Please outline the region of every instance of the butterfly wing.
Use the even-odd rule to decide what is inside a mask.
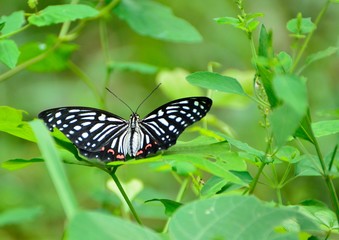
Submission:
[[[187,127],[204,117],[210,109],[212,104],[212,100],[206,97],[191,97],[174,100],[156,109],[147,115],[144,119],[140,121],[140,127],[142,134],[143,148],[139,150],[137,157],[144,157],[151,153],[155,153],[156,151],[166,149],[175,144],[178,137]]]
[[[56,108],[43,111],[38,115],[46,124],[51,131],[55,127],[65,134],[70,140],[79,150],[81,154],[89,158],[97,158],[105,161],[109,161],[117,159],[125,160],[125,156],[122,151],[121,144],[119,146],[120,139],[124,137],[128,126],[128,122],[120,117],[109,112],[93,108],[85,107],[62,107],[60,108]]]

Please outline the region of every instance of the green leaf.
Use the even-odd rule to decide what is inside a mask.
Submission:
[[[41,120],[36,119],[30,122],[30,126],[31,126],[37,139],[37,143],[42,155],[43,159],[44,159],[48,170],[58,194],[67,216],[69,220],[76,214],[77,210],[77,204],[69,183],[64,169],[62,163],[60,156],[55,146],[55,144],[46,127]]]
[[[75,44],[62,43],[57,45],[59,47],[52,51],[45,57],[40,61],[29,66],[27,69],[37,72],[53,72],[60,71],[64,70],[68,68],[68,61],[74,51],[78,48]],[[19,60],[21,64],[21,62],[29,61],[31,59],[41,54],[45,53],[55,46],[57,41],[59,41],[57,37],[52,35],[48,36],[45,42],[30,42],[24,45],[20,48],[22,53]]]
[[[212,176],[203,186],[200,193],[202,198],[209,198],[215,195],[219,192],[225,187],[228,182],[226,179],[216,176]]]
[[[335,230],[339,228],[338,221],[334,212],[329,209],[325,204],[319,201],[315,200],[307,200],[300,203],[301,207],[300,205],[301,210],[304,210],[304,213],[308,215],[309,217],[313,218],[315,222],[316,222],[321,226],[325,226],[326,228],[326,232],[337,231]]]
[[[172,169],[174,171],[179,175],[184,176],[189,176],[191,174],[195,173],[197,170],[193,163],[179,161],[175,161],[171,163]]]
[[[14,68],[16,65],[17,64],[20,53],[20,52],[15,42],[11,40],[0,40],[0,61],[10,68]]]
[[[93,212],[88,211],[84,212],[80,212],[74,216],[71,220],[67,228],[67,239],[72,240],[86,239],[117,240],[124,240],[129,239],[140,240],[144,239],[151,240],[160,240],[162,239],[159,234],[148,228],[144,226],[143,227],[135,224],[130,221],[124,220],[120,218],[98,212]]]
[[[298,34],[306,34],[311,32],[315,30],[316,29],[316,25],[311,21],[311,18],[304,18],[296,17],[298,18],[291,19],[287,24],[287,28],[291,33]]]
[[[236,79],[218,74],[219,73],[207,72],[196,72],[187,76],[188,83],[189,82],[194,85],[197,86],[209,89],[216,90],[224,92],[237,94],[246,96],[246,94],[242,88],[240,84]]]
[[[301,155],[297,160],[296,166],[295,169],[295,175],[300,176],[322,176],[322,171],[321,166],[317,157],[313,155]]]
[[[328,47],[327,49],[317,52],[308,56],[305,61],[305,66],[302,67],[304,68],[316,61],[317,61],[335,54],[338,53],[338,47]]]
[[[147,200],[146,203],[149,202],[160,202],[164,205],[165,209],[165,214],[169,217],[171,217],[176,210],[181,206],[182,206],[182,203],[167,199],[150,199],[152,200]]]
[[[25,111],[15,109],[7,106],[0,106],[0,131],[2,131],[20,138],[22,138],[26,140],[35,142],[36,140],[32,131],[30,127],[27,122],[22,121],[22,115]]]
[[[300,156],[300,153],[298,149],[294,147],[290,146],[282,146],[275,155],[279,160],[285,161],[291,163],[295,163],[297,158]]]
[[[287,53],[282,51],[277,56],[277,58],[279,62],[278,68],[279,68],[277,72],[280,73],[284,74],[285,73],[289,73],[292,66],[292,60],[291,56]]]
[[[21,208],[11,209],[4,211],[0,213],[0,226],[3,226],[17,224],[27,224],[28,221],[31,221],[42,215],[43,211],[41,207],[37,206],[38,207]]]
[[[197,240],[208,239],[230,239],[234,240],[253,239],[267,240],[288,239],[297,239],[298,232],[303,231],[315,231],[319,230],[318,226],[309,218],[298,211],[297,208],[283,207],[278,208],[260,201],[252,196],[220,196],[209,199],[201,200],[189,203],[183,206],[174,213],[169,225],[169,234],[171,239],[189,240],[193,239]],[[285,227],[285,231],[281,232],[277,231],[277,228],[283,228],[288,224],[293,224],[298,231],[289,231]]]
[[[339,120],[330,120],[326,121],[322,121],[318,122],[312,124],[312,128],[316,137],[321,137],[336,134],[339,132]]]
[[[73,21],[79,19],[83,19],[97,16],[99,12],[95,9],[89,6],[80,4],[66,4],[62,5],[57,5],[49,6],[44,9],[38,13],[33,15],[28,18],[29,23],[33,25],[40,26],[38,27],[61,23],[69,21]]]
[[[261,27],[260,31],[259,42],[258,52],[258,56],[265,57],[267,58],[272,56],[272,34],[271,32],[267,32],[265,25],[263,24]]]
[[[1,167],[6,169],[9,170],[15,170],[23,168],[28,166],[34,163],[41,162],[43,162],[43,159],[39,158],[33,158],[28,160],[22,159],[13,159],[2,162]]]
[[[158,67],[149,64],[137,62],[113,62],[109,64],[108,63],[108,68],[112,70],[113,71],[119,70],[120,71],[127,71],[138,72],[144,74],[154,74],[158,71]]]
[[[292,75],[279,75],[274,78],[273,85],[275,92],[279,99],[283,101],[283,104],[275,108],[272,113],[270,117],[273,133],[276,140],[279,147],[287,141],[288,137],[293,136],[305,115],[307,114],[307,107],[308,107],[306,87],[304,81],[300,78],[296,76]]]
[[[114,13],[117,14],[119,18],[126,21],[134,31],[142,35],[149,36],[158,39],[176,42],[201,42],[202,38],[198,31],[190,24],[186,21],[173,15],[171,9],[157,2],[150,0],[122,0],[117,7],[113,9]]]
[[[214,20],[219,24],[223,24],[232,25],[232,26],[236,27],[241,23],[238,18],[230,17],[221,17],[219,18],[215,18]]]
[[[4,25],[2,29],[0,31],[1,35],[6,35],[15,32],[21,28],[21,27],[25,22],[24,11],[17,11],[15,12],[14,12],[8,16],[4,16],[0,17],[0,23],[4,23]]]

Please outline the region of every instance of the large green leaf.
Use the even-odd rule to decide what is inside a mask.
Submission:
[[[4,23],[4,25],[2,29],[0,31],[2,35],[10,34],[11,33],[15,32],[21,28],[21,27],[25,22],[24,11],[18,11],[14,12],[8,16],[4,16],[0,17],[0,23]]]
[[[139,34],[149,36],[158,39],[177,42],[200,42],[202,38],[198,31],[190,24],[186,21],[173,15],[171,9],[157,2],[150,0],[122,0],[119,4],[113,11],[120,18],[126,21],[130,26],[134,30]]]
[[[242,95],[246,95],[242,87],[238,81],[236,79],[218,74],[219,73],[207,72],[197,72],[187,76],[188,83],[189,82],[194,85],[205,88],[224,92],[237,94]]]
[[[173,215],[169,225],[169,232],[171,239],[189,240],[193,239],[197,240],[214,239],[230,239],[234,240],[253,239],[267,240],[288,239],[298,239],[298,233],[302,231],[315,231],[319,230],[318,226],[309,218],[298,211],[297,208],[283,207],[278,207],[262,202],[251,196],[221,196],[214,198],[192,202],[178,209]],[[279,232],[277,228],[285,229]]]
[[[10,68],[14,68],[16,66],[20,53],[20,52],[15,42],[11,40],[1,40],[0,43],[0,61],[2,62]]]
[[[270,119],[272,124],[272,128],[273,132],[277,145],[281,146],[291,136],[295,133],[302,120],[307,113],[307,109],[308,105],[306,87],[304,81],[300,78],[294,75],[279,75],[274,78],[273,85],[276,94],[282,103],[282,104],[274,109],[271,115]]]
[[[33,15],[28,18],[29,23],[40,27],[55,24],[61,23],[69,21],[73,21],[78,19],[82,19],[97,16],[99,12],[95,9],[91,7],[86,5],[76,4],[65,4],[63,5],[57,5],[49,6],[44,9],[38,13]]]
[[[312,124],[312,128],[316,137],[321,137],[339,133],[339,120],[326,120],[328,121],[323,121],[317,122]]]
[[[71,220],[67,228],[67,239],[71,240],[88,239],[113,240],[127,240],[125,239],[142,240],[146,239],[149,240],[160,240],[162,239],[159,234],[148,228],[140,226],[128,221],[106,214],[98,212],[93,212],[87,211],[85,212],[80,212],[74,216]]]

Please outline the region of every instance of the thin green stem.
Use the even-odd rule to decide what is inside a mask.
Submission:
[[[1,34],[0,39],[5,39],[11,37],[11,36],[21,32],[25,30],[32,25],[28,24],[15,31],[11,32],[7,34],[2,35]]]
[[[329,191],[332,204],[338,220],[339,220],[339,203],[338,198],[335,187],[333,183],[332,179],[327,168],[324,160],[317,140],[316,141],[315,139],[314,144],[318,157],[319,161],[321,165],[326,184]]]
[[[61,39],[65,36],[66,36],[69,30],[71,22],[69,20],[68,22],[64,22],[62,25],[61,29],[59,33],[59,38]],[[80,1],[78,0],[73,0],[69,3],[72,4],[76,4]]]
[[[250,185],[248,190],[248,194],[252,194],[253,193],[256,186],[259,180],[259,178],[261,174],[262,173],[264,168],[266,165],[266,163],[262,162],[261,161],[260,166],[256,175]]]
[[[292,74],[294,72],[306,49],[307,48],[310,41],[316,29],[315,29],[309,33],[306,38],[295,60],[291,69]],[[325,5],[322,9],[314,22],[315,26],[319,26],[318,25],[321,19],[327,10],[329,6],[331,1],[329,0],[328,0]]]
[[[125,201],[129,207],[129,210],[130,208],[132,214],[137,222],[141,225],[143,225],[133,206],[127,195],[122,186],[118,178],[115,173],[117,168],[117,166],[115,166],[112,171],[109,172],[110,175],[116,184]]]
[[[185,192],[187,188],[189,182],[189,178],[187,176],[182,182],[179,191],[175,200],[177,202],[181,202],[183,198]],[[166,233],[168,231],[169,223],[171,219],[172,218],[168,218],[163,230],[163,233]]]
[[[44,52],[32,58],[10,70],[1,75],[0,76],[0,82],[7,80],[7,79],[33,64],[34,64],[44,59],[45,58],[58,47],[61,42],[59,40],[56,44]]]

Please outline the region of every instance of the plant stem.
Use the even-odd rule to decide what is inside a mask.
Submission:
[[[189,182],[189,178],[187,176],[182,182],[179,191],[175,200],[177,202],[181,202],[184,195],[184,193],[187,188]],[[169,223],[171,219],[171,218],[172,217],[168,218],[163,230],[163,233],[166,233],[168,230]]]
[[[330,195],[331,201],[337,217],[337,220],[339,220],[339,203],[338,198],[335,187],[333,183],[332,179],[326,166],[325,162],[321,153],[319,145],[317,140],[315,138],[314,144],[318,157],[320,163],[323,171],[323,176],[324,176],[327,187],[330,193]]]
[[[267,163],[262,162],[259,164],[261,164],[257,173],[255,177],[251,183],[249,188],[248,193],[251,194],[253,193],[256,186],[258,182],[260,176],[266,164]]]
[[[115,173],[117,169],[118,166],[115,166],[112,171],[110,171],[108,172],[116,184],[125,201],[129,207],[130,211],[131,209],[132,214],[137,222],[141,225],[143,225],[133,206],[127,195],[122,186],[120,182]]]
[[[297,55],[297,56],[291,69],[292,74],[295,70],[309,43],[311,38],[312,38],[314,31],[315,33],[316,28],[308,34],[305,40],[303,45],[302,45],[301,49]],[[327,10],[331,1],[329,0],[328,0],[322,10],[321,10],[314,23],[316,27],[319,23],[321,19]]]

